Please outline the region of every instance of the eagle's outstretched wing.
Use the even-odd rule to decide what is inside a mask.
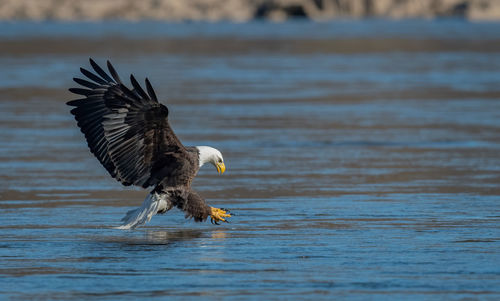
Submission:
[[[73,78],[76,82],[86,88],[70,88],[71,92],[85,97],[71,101],[66,104],[76,107],[71,111],[85,136],[91,151],[112,176],[125,185],[135,185],[145,187],[158,184],[163,178],[168,177],[174,181],[186,181],[185,177],[177,177],[188,166],[187,151],[173,132],[168,122],[168,108],[158,102],[154,91],[148,79],[145,80],[146,92],[131,74],[130,79],[133,87],[132,91],[124,85],[110,62],[106,62],[111,77],[90,58],[90,63],[96,74],[83,68],[79,69],[88,79]],[[175,182],[171,184],[185,184]]]

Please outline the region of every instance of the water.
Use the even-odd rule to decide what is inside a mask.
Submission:
[[[174,24],[152,23],[0,23],[0,111],[0,299],[129,299],[203,296],[214,299],[465,299],[500,299],[500,25],[495,23],[370,21],[327,23]],[[148,192],[124,187],[111,179],[88,150],[64,102],[73,98],[67,90],[80,66],[88,66],[89,55],[101,63],[110,58],[124,79],[132,71],[139,78],[149,77],[163,102],[169,106],[172,126],[185,145],[211,145],[223,151],[228,171],[219,177],[213,167],[204,167],[193,185],[213,206],[230,208],[235,214],[230,223],[218,226],[186,220],[178,209],[156,217],[146,226],[130,232],[112,229],[128,209],[138,206]]]

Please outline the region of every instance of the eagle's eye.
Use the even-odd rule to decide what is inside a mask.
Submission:
[[[222,163],[222,159],[219,158],[218,161],[218,163]]]

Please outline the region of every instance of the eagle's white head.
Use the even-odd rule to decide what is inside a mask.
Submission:
[[[216,167],[217,171],[221,174],[225,172],[225,166],[224,162],[223,157],[220,151],[214,148],[207,146],[197,146],[196,148],[198,149],[199,153],[199,165],[200,169],[205,163],[210,163]]]

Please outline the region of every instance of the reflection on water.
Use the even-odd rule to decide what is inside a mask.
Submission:
[[[20,34],[14,37],[0,26],[0,62],[4,68],[0,76],[0,277],[0,299],[124,299],[202,296],[216,298],[294,298],[339,299],[467,298],[494,299],[500,298],[500,232],[499,228],[500,172],[500,31],[497,24],[488,24],[405,22],[376,23],[288,24],[210,25],[176,24],[176,31],[164,24],[140,23],[130,38],[118,22],[98,35],[78,36],[81,31],[92,32],[95,24],[64,27],[60,24],[41,24],[36,38],[28,34],[35,24],[11,23],[7,29]],[[195,224],[176,209],[156,217],[145,227],[130,232],[113,229],[125,212],[143,201],[146,191],[119,186],[89,153],[64,103],[72,97],[66,90],[89,55],[101,62],[110,57],[123,78],[132,71],[140,78],[148,76],[169,109],[172,126],[185,145],[212,145],[223,151],[229,170],[219,178],[210,168],[203,169],[193,185],[212,205],[228,208],[236,214],[228,225]],[[311,26],[316,30],[312,36],[305,33]]]
[[[187,229],[179,229],[175,230],[148,230],[144,232],[139,236],[134,235],[126,236],[122,235],[104,236],[99,235],[91,238],[96,240],[96,242],[105,243],[114,243],[126,246],[133,246],[137,245],[141,246],[148,245],[167,245],[179,242],[185,242],[202,237],[203,232],[199,230]]]

